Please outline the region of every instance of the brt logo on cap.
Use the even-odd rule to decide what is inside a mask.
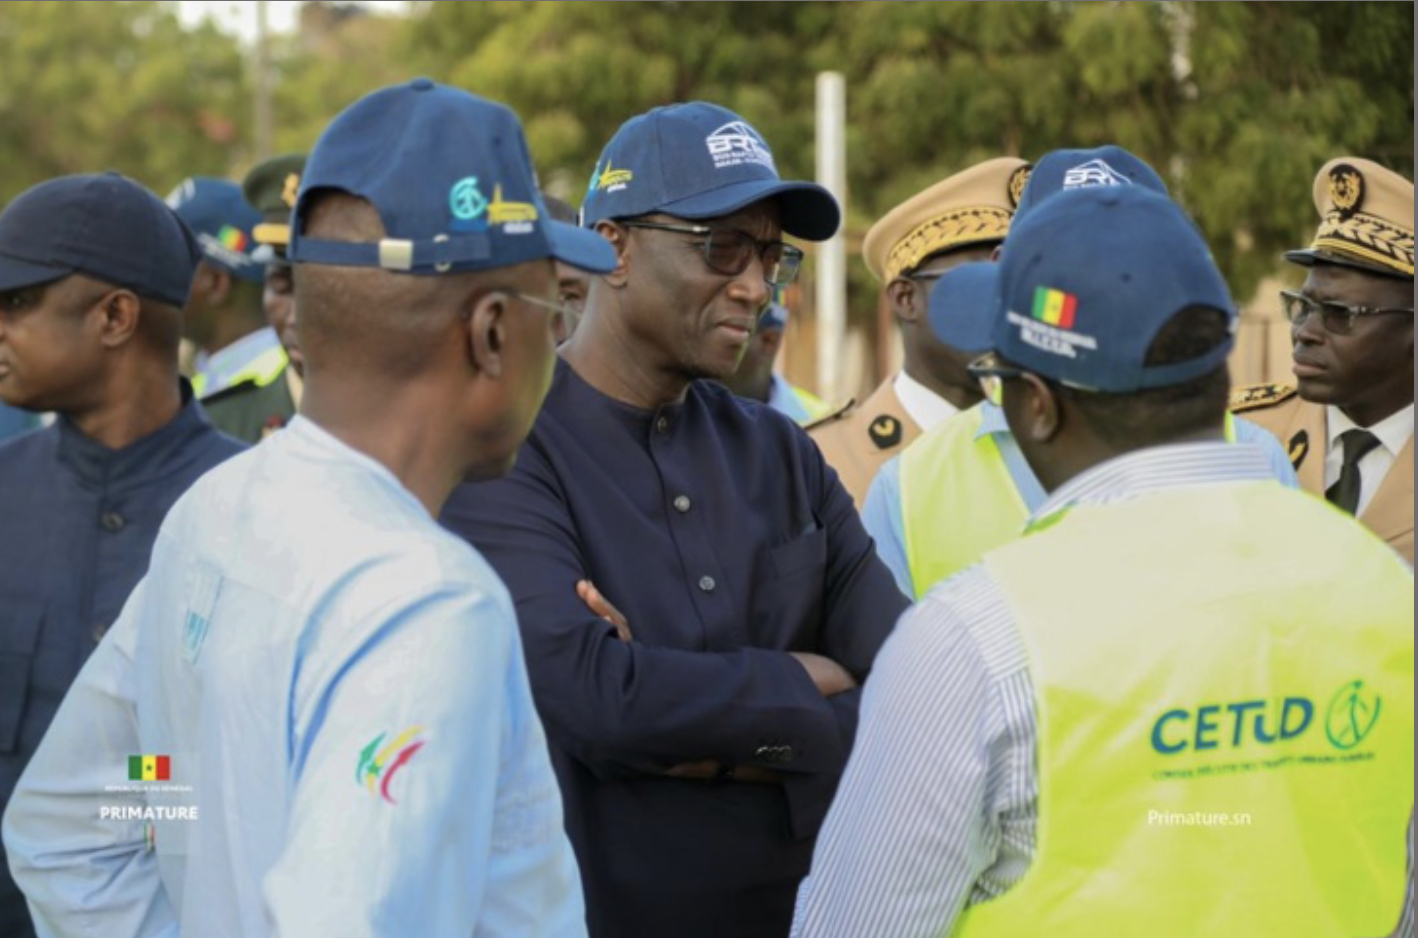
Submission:
[[[706,145],[717,169],[752,163],[763,165],[773,172],[777,172],[772,155],[768,147],[753,127],[742,121],[735,121],[722,126],[706,138]]]
[[[1103,160],[1096,159],[1067,170],[1064,176],[1062,190],[1105,186],[1132,185],[1130,179],[1115,170]]]

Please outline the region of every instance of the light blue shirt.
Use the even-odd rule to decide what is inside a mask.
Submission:
[[[900,479],[900,453],[886,462],[875,475],[870,485],[861,514],[865,528],[874,539],[878,555],[891,570],[900,589],[907,597],[914,598],[914,592],[908,566],[903,522],[904,512]],[[1028,465],[1008,427],[1002,409],[983,401],[981,424],[975,438],[991,433],[1007,469],[1029,513],[1033,513],[1046,501],[1046,492]],[[1261,450],[1267,460],[1270,475],[1285,486],[1297,489],[1298,483],[1294,469],[1276,438],[1264,429],[1234,415],[1236,442],[1250,444]],[[950,524],[952,519],[939,519],[939,523]],[[965,419],[958,414],[948,419]]]
[[[802,424],[814,419],[817,415],[811,412],[804,401],[796,392],[797,388],[777,373],[772,373],[769,398],[766,403],[772,408],[786,415],[796,422]]]
[[[27,894],[40,936],[301,936],[461,938],[498,935],[586,936],[582,896],[544,735],[532,703],[513,608],[506,588],[479,554],[442,528],[387,469],[298,416],[286,430],[206,475],[172,508],[157,538],[150,569],[83,670],[25,773],[5,816],[4,839],[16,880]],[[130,755],[166,755],[167,781],[130,781]]]

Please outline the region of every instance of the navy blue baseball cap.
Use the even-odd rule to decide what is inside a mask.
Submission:
[[[77,273],[134,291],[138,295],[179,307],[184,306],[201,253],[193,233],[163,201],[140,184],[116,173],[62,176],[39,184],[18,195],[0,214],[0,292],[47,283]]]
[[[1026,220],[1016,219],[997,264],[964,265],[944,275],[929,300],[933,324],[953,322],[951,304],[967,299],[987,307],[992,325],[990,349],[1030,372],[1072,386],[1100,392],[1123,393],[1178,384],[1200,377],[1223,364],[1233,347],[1238,318],[1236,306],[1199,230],[1175,202],[1142,186],[1102,186],[1061,193],[1042,203]],[[1180,363],[1147,367],[1145,357],[1159,330],[1180,311],[1195,306],[1218,310],[1228,318],[1230,338],[1208,353]],[[954,330],[949,328],[943,339],[953,345]]]
[[[782,229],[788,234],[810,241],[826,241],[839,228],[840,206],[828,190],[812,182],[781,181],[770,147],[752,126],[732,111],[708,102],[691,102],[659,107],[626,121],[607,144],[595,165],[581,212],[583,226],[591,227],[605,219],[629,218],[659,212],[694,221],[724,216],[771,197],[780,205]]]
[[[167,197],[167,203],[194,233],[205,258],[215,265],[248,282],[263,282],[264,265],[253,256],[259,245],[254,236],[254,228],[262,222],[262,216],[246,201],[238,184],[228,180],[209,177],[191,177],[179,184]]]
[[[1059,149],[1045,154],[1033,166],[1011,221],[1018,222],[1028,215],[1046,199],[1058,193],[1083,188],[1123,186],[1140,186],[1168,197],[1167,187],[1157,172],[1139,157],[1116,145],[1105,145],[1092,149]]]
[[[993,325],[998,315],[996,306],[997,266],[995,261],[979,261],[961,264],[949,269],[938,278],[929,297],[929,320],[935,336],[945,344],[965,352],[985,352],[991,350],[993,341]]]
[[[1051,151],[1040,158],[1032,168],[1011,221],[1003,248],[1009,243],[1016,227],[1047,200],[1060,193],[1082,189],[1134,186],[1168,197],[1167,187],[1158,173],[1140,158],[1117,145],[1106,145],[1091,149],[1064,149]],[[933,297],[942,291],[942,300],[930,302],[930,321],[938,338],[946,344],[964,351],[986,351],[992,348],[996,313],[987,295],[994,289],[994,278],[990,270],[984,272],[980,262],[955,268],[939,280],[933,291]]]
[[[615,266],[615,253],[605,238],[551,218],[538,189],[521,125],[511,109],[461,90],[421,78],[371,93],[339,114],[318,139],[302,173],[287,256],[294,262],[371,267],[423,275],[497,268],[550,257],[592,272],[608,272]],[[305,237],[302,223],[314,193],[331,188],[368,200],[384,222],[386,236],[377,242],[346,242]]]

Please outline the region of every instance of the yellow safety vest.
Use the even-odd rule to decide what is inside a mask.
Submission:
[[[278,346],[267,349],[247,363],[227,380],[223,387],[230,387],[250,380],[260,387],[264,387],[279,378],[289,361],[284,348]],[[209,393],[216,393],[224,388],[215,389],[209,392],[206,387],[208,375],[199,373],[192,380],[194,390],[199,399]]]
[[[1019,537],[1030,513],[991,434],[978,435],[982,422],[982,409],[979,405],[951,418],[919,438],[899,456],[900,508],[903,526],[905,554],[915,599],[920,599],[934,585],[982,559],[986,552]],[[1225,418],[1225,438],[1229,443],[1236,440],[1233,414]]]
[[[985,559],[1023,634],[1036,696],[1039,784],[1036,854],[1024,879],[1000,897],[966,909],[953,934],[973,938],[1124,936],[1378,936],[1390,932],[1400,913],[1406,877],[1406,828],[1414,800],[1414,607],[1412,574],[1385,545],[1344,515],[1297,491],[1266,483],[1241,483],[1168,492],[1110,505],[1073,508]]]

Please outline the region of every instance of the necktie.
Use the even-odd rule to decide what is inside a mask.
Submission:
[[[1361,476],[1358,464],[1368,452],[1380,445],[1380,441],[1367,430],[1353,429],[1343,433],[1340,438],[1343,446],[1343,461],[1339,478],[1326,492],[1326,499],[1351,514],[1356,514],[1361,490]]]

